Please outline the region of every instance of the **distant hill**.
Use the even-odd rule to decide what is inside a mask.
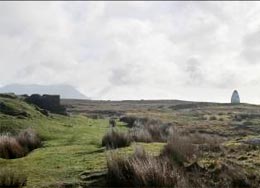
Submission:
[[[30,95],[33,94],[37,93],[38,94],[58,94],[62,97],[60,98],[75,99],[87,99],[87,97],[72,86],[68,85],[58,84],[60,85],[48,85],[26,84],[12,84],[1,87],[0,88],[0,93],[7,93],[11,92],[17,94],[17,95],[26,94]]]

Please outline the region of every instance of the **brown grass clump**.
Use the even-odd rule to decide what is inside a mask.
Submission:
[[[200,134],[196,132],[196,133],[189,136],[189,138],[193,144],[197,144],[202,151],[206,151],[209,152],[209,151],[213,152],[217,152],[221,151],[221,143],[225,140],[222,138],[214,135]]]
[[[16,173],[13,171],[9,169],[1,169],[0,172],[0,186],[1,188],[10,187],[15,188],[19,188],[26,185],[27,178],[24,175]]]
[[[163,160],[149,155],[144,152],[139,150],[135,152],[132,156],[128,157],[122,157],[117,154],[113,153],[108,156],[107,161],[108,173],[107,175],[108,185],[114,186],[127,187],[173,187],[177,182],[180,177],[178,173],[167,159]]]
[[[257,187],[257,181],[253,182],[250,182],[245,172],[241,167],[229,162],[217,161],[217,160],[208,167],[206,167],[198,163],[198,157],[202,157],[198,146],[206,144],[212,149],[222,141],[221,138],[215,137],[209,137],[209,135],[191,134],[193,135],[183,135],[179,132],[175,130],[159,156],[155,157],[147,154],[142,148],[137,148],[132,156],[127,157],[112,152],[107,158],[107,165],[108,169],[107,176],[107,181],[109,186],[132,187],[174,187],[178,188],[183,187],[236,187]]]
[[[16,137],[7,135],[1,135],[0,138],[0,158],[10,159],[22,157],[26,155],[29,152],[41,146],[41,140],[39,136],[34,130],[30,129],[27,129],[23,131]]]
[[[131,143],[130,139],[127,133],[116,131],[118,130],[112,129],[111,129],[103,136],[102,141],[102,146],[106,146],[106,148],[111,149],[123,147],[129,146]]]
[[[148,131],[152,137],[153,141],[160,142],[166,142],[167,140],[168,139],[170,126],[166,124],[159,123],[157,124],[147,124],[144,128],[148,130]]]
[[[128,133],[132,141],[139,142],[144,142],[148,143],[153,142],[153,139],[150,133],[147,129],[133,128],[129,130],[129,133]]]
[[[30,129],[27,129],[19,133],[18,137],[17,135],[17,140],[23,148],[29,150],[27,151],[31,151],[35,149],[40,147],[41,145],[41,140],[38,134],[33,129],[29,128]]]
[[[220,152],[215,148],[220,148],[219,146],[224,138],[210,136],[212,135],[194,133],[192,134],[184,134],[174,129],[170,138],[159,156],[153,156],[149,155],[141,148],[136,149],[133,155],[129,156],[122,156],[122,154],[112,153],[107,157],[107,166],[108,170],[107,175],[107,182],[109,186],[132,187],[174,187],[178,188],[195,187],[200,187],[204,188],[209,187],[259,187],[259,179],[252,180],[252,177],[248,175],[245,169],[230,161],[216,160],[208,166],[204,166],[198,159],[203,156],[203,152]],[[204,149],[201,151],[201,145]]]
[[[188,137],[179,135],[178,133],[174,133],[169,139],[167,143],[162,151],[161,156],[164,156],[172,160],[178,164],[180,165],[184,165],[184,163],[190,162],[196,159],[199,155],[198,149],[197,149],[196,145],[192,144],[191,140]]]
[[[6,135],[1,135],[0,138],[0,156],[1,158],[10,159],[22,157],[26,154],[25,153],[24,149],[17,140],[13,137]]]

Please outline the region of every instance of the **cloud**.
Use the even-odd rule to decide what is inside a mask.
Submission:
[[[244,36],[243,39],[243,43],[244,49],[242,51],[242,55],[248,63],[260,63],[260,30],[258,30],[251,33],[250,33]]]
[[[186,62],[185,72],[188,74],[188,78],[186,83],[190,85],[198,85],[203,83],[204,81],[205,83],[205,78],[202,72],[201,67],[201,63],[195,58],[189,58]]]
[[[178,98],[191,100],[228,102],[233,89],[237,89],[246,95],[240,98],[247,102],[260,102],[254,95],[260,95],[260,90],[255,87],[260,84],[260,78],[258,74],[260,67],[259,45],[260,7],[260,2],[0,2],[0,85],[13,83],[48,84],[68,84],[73,85],[92,98],[102,99]]]

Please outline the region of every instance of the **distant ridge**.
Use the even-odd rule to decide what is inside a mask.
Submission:
[[[0,93],[14,93],[18,95],[24,94],[28,94],[29,95],[37,93],[38,94],[58,94],[62,97],[60,98],[73,99],[88,99],[85,95],[81,93],[71,85],[60,84],[54,85],[47,85],[29,84],[12,84],[1,87],[0,88]]]

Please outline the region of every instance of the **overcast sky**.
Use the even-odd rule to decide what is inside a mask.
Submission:
[[[15,83],[27,84],[71,84],[87,96],[96,99],[179,99],[201,101],[229,102],[233,89],[239,90],[241,102],[260,103],[260,2],[173,2],[0,2],[0,85]]]

